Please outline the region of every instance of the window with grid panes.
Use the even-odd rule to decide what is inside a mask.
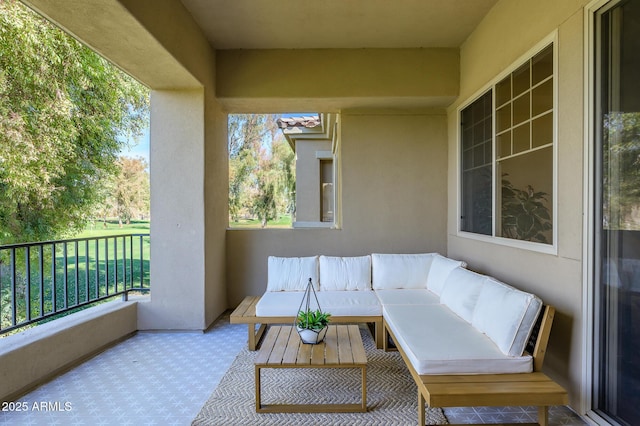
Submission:
[[[461,116],[462,162],[462,189],[461,230],[480,234],[491,235],[492,231],[492,97],[491,90],[463,110]]]
[[[461,125],[461,231],[553,245],[553,226],[554,82],[553,44],[550,44],[495,84],[490,90],[462,110],[460,115]],[[486,131],[486,125],[492,126],[490,131]]]

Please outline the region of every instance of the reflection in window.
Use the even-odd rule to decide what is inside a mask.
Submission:
[[[498,203],[501,207],[500,212],[500,235],[504,237],[529,241],[548,243],[552,241],[551,209],[552,205],[550,198],[553,186],[553,151],[551,147],[534,151],[526,155],[514,156],[498,163],[498,173],[501,177],[501,187]]]
[[[605,138],[611,145],[608,150],[603,151],[603,163],[609,165],[609,173],[603,175],[603,224],[605,229],[616,230],[640,230],[640,112],[610,112],[604,116],[603,125],[603,130]]]

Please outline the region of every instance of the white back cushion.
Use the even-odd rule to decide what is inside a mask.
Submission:
[[[425,288],[427,283],[427,278],[434,254],[432,253],[424,254],[372,254],[372,283],[373,289]]]
[[[446,306],[467,322],[471,323],[475,307],[484,283],[486,276],[470,271],[461,267],[457,267],[448,275],[439,301]]]
[[[505,355],[514,356],[521,356],[533,327],[542,307],[542,301],[535,295],[518,290],[487,276],[475,309],[472,320],[472,325],[492,339]]]
[[[458,267],[466,267],[466,263],[461,261],[454,260],[435,253],[427,279],[427,288],[439,296],[441,296],[445,283],[451,271]]]
[[[314,289],[318,289],[318,256],[306,257],[279,257],[269,256],[268,261],[268,274],[267,291],[305,291],[309,278],[313,280]]]
[[[320,256],[319,262],[320,272],[319,276],[320,280],[319,287],[321,291],[350,290],[371,290],[371,260],[370,256],[353,257],[340,257]]]

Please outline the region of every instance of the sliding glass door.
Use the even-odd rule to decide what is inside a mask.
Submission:
[[[640,425],[640,0],[610,1],[595,14],[595,133],[596,137],[595,168],[595,248],[594,295],[595,305],[593,369],[594,384],[592,400],[595,412],[613,423],[628,425]]]

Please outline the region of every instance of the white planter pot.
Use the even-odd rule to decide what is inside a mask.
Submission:
[[[298,332],[302,342],[308,344],[316,344],[320,343],[324,340],[328,327],[325,327],[321,330],[317,330],[305,329],[298,326],[296,328]]]

